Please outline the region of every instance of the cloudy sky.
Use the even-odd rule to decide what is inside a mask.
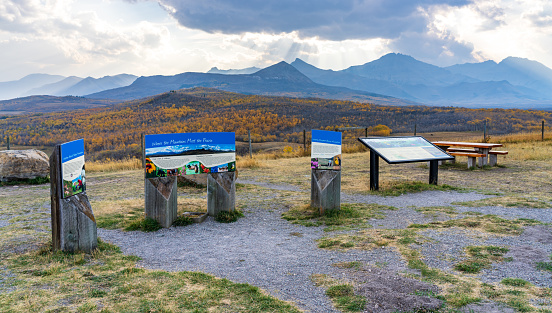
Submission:
[[[404,53],[422,61],[441,66],[489,60],[500,61],[509,55],[538,61],[552,68],[552,2],[548,0],[93,0],[0,0],[0,81],[16,80],[28,74],[37,73],[98,77],[123,73],[138,75],[169,75],[190,71],[204,72],[214,66],[223,69],[267,66],[283,60],[291,62],[297,57],[318,67],[337,70],[371,61],[391,52]]]

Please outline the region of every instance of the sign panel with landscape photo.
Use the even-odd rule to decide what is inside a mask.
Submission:
[[[361,142],[382,158],[388,163],[402,163],[428,161],[439,160],[449,160],[455,158],[447,154],[442,150],[434,145],[426,139],[420,136],[406,136],[404,137],[371,137],[357,138]]]
[[[320,130],[312,130],[311,149],[311,168],[320,170],[324,169],[339,170],[341,169],[341,149],[342,139],[341,132],[337,132]]]
[[[231,132],[213,132],[211,133],[182,133],[149,135],[145,135],[146,178],[151,178],[173,176],[180,176],[194,174],[226,172],[231,172],[236,170],[235,143],[235,133]]]
[[[74,195],[82,192],[86,190],[85,181],[85,169],[84,146],[84,140],[82,139],[77,140],[61,144],[61,172],[63,183],[63,198],[67,198]]]

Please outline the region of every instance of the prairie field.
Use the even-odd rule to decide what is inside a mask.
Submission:
[[[124,230],[144,219],[144,175],[140,159],[110,160],[87,162],[87,192],[99,228],[100,246],[93,254],[51,252],[49,185],[0,186],[0,312],[297,312],[306,311],[350,312],[363,311],[383,312],[391,304],[406,311],[431,312],[491,311],[552,312],[552,140],[547,136],[543,142],[539,133],[491,137],[489,141],[502,143],[509,154],[498,158],[498,167],[468,170],[465,158],[459,157],[456,163],[440,165],[438,186],[427,184],[430,172],[426,163],[390,165],[380,160],[380,191],[369,191],[369,153],[359,145],[344,146],[341,180],[341,211],[331,215],[322,215],[310,207],[310,158],[301,145],[275,144],[258,153],[239,157],[235,207],[245,215],[230,226],[210,219],[199,225],[177,226],[152,232]],[[207,205],[207,188],[192,184],[178,186],[178,212],[205,212]],[[431,140],[481,141],[481,134],[459,133],[421,134]],[[396,300],[382,300],[369,291],[376,279]],[[326,262],[296,265],[293,255],[302,255],[303,250]],[[205,234],[223,233],[229,249],[215,249],[218,240]],[[407,299],[411,303],[436,303],[437,307],[408,307],[397,299]],[[398,279],[419,289],[407,291],[391,284]],[[263,253],[275,259],[277,265],[263,259]],[[172,261],[164,264],[158,261],[160,254]],[[190,252],[207,254],[197,261]],[[173,244],[169,250],[161,250],[165,242]],[[271,236],[267,242],[262,241],[268,232]],[[194,235],[203,241],[194,243]]]

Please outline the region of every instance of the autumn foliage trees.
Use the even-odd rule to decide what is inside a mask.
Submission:
[[[412,132],[415,123],[419,132],[426,131],[460,131],[481,130],[484,122],[496,132],[514,132],[539,129],[542,119],[552,123],[551,113],[544,111],[491,109],[470,109],[450,107],[402,106],[382,106],[363,103],[309,98],[305,99],[236,94],[212,89],[195,88],[188,90],[174,91],[149,98],[118,104],[108,108],[98,108],[54,113],[0,117],[0,141],[5,141],[9,135],[12,144],[42,146],[49,146],[84,137],[87,155],[96,158],[118,158],[140,154],[141,134],[189,132],[215,132],[224,131],[236,133],[236,139],[246,141],[249,129],[254,142],[274,141],[303,142],[303,130],[318,129],[334,130],[339,127],[361,126],[369,128],[371,135],[388,135],[392,132]],[[343,136],[358,136],[353,132]]]

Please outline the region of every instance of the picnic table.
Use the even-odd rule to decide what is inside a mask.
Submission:
[[[496,156],[499,154],[503,155],[509,153],[506,151],[491,151],[493,148],[502,147],[502,144],[492,143],[480,143],[464,142],[442,141],[434,141],[433,144],[441,148],[445,151],[451,155],[456,156],[468,156],[469,160],[475,160],[475,158],[478,158],[480,168],[488,164],[492,166],[496,166],[497,162]],[[471,167],[469,161],[468,163],[468,167]],[[450,148],[452,147],[462,147],[460,148]],[[490,161],[488,161],[490,155],[491,157]],[[472,148],[470,149],[462,149],[464,148]]]

